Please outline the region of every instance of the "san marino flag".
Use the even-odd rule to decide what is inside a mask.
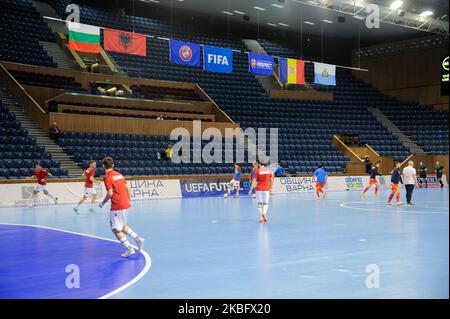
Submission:
[[[314,67],[315,79],[314,83],[324,85],[330,85],[335,86],[336,84],[336,66],[327,64],[319,63],[314,62]]]
[[[100,52],[100,28],[95,26],[89,25],[73,22],[68,22],[67,25],[69,32],[69,47],[74,50],[83,52],[98,53]]]

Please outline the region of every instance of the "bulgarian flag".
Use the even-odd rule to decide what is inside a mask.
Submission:
[[[100,27],[93,26],[74,22],[68,22],[69,38],[69,47],[74,50],[83,52],[98,53],[100,52]]]

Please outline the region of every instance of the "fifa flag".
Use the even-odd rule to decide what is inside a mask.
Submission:
[[[279,58],[279,76],[280,82],[284,83],[293,84],[298,84],[302,85],[305,84],[305,76],[304,72],[305,68],[305,63],[303,60],[299,60],[287,58]]]
[[[314,69],[315,79],[314,83],[318,84],[335,86],[336,84],[336,66],[327,64],[319,63],[314,62]]]
[[[113,51],[126,54],[138,55],[142,56],[146,56],[146,36],[143,34],[110,29],[105,28],[103,33],[104,43],[104,49],[109,51]]]
[[[233,54],[231,49],[226,48],[222,48],[203,45],[203,59],[204,63],[203,70],[211,72],[232,73],[233,67]]]
[[[95,26],[88,25],[75,22],[67,22],[67,26],[69,31],[69,48],[80,52],[99,53],[100,51],[100,28]]]
[[[200,45],[195,43],[184,42],[175,40],[170,40],[170,54],[169,58],[170,62],[184,65],[195,66],[200,66]]]

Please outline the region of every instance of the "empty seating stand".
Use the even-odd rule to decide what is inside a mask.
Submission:
[[[204,101],[197,93],[192,90],[188,89],[173,88],[141,85],[135,85],[131,87],[133,93],[133,97],[137,98],[150,99],[169,99],[187,101]]]
[[[9,112],[9,107],[0,101],[0,179],[22,179],[33,175],[34,171],[34,166],[38,163],[42,163],[56,178],[61,177],[67,177],[68,173],[66,169],[60,167],[60,162],[57,160],[53,160],[50,153],[46,152],[43,146],[38,145],[35,138],[29,136],[27,130],[21,127],[21,124],[15,118],[14,114]],[[6,92],[4,88],[0,87],[0,90]]]
[[[118,170],[127,175],[137,176],[142,175],[194,175],[217,174],[232,174],[233,170],[233,163],[224,163],[226,158],[222,157],[222,163],[213,163],[209,164],[201,163],[196,163],[176,164],[169,160],[157,160],[157,152],[163,152],[169,144],[175,143],[177,141],[171,141],[168,136],[161,136],[126,134],[100,133],[78,132],[65,132],[58,142],[61,147],[79,163],[86,168],[89,164],[89,160],[97,160],[98,164],[97,175],[103,175],[104,171],[101,167],[101,160],[107,156],[112,156],[115,160],[115,164]],[[249,173],[251,164],[243,164],[244,172]],[[225,144],[233,145],[233,141],[223,138],[222,143]],[[191,139],[190,148],[190,155],[193,159],[193,148]],[[206,145],[210,141],[202,141],[202,146]],[[236,154],[234,150],[233,155],[235,159]],[[243,154],[247,157],[247,153]]]
[[[55,36],[45,23],[33,6],[32,0],[2,0],[0,3],[0,39],[1,43],[0,50],[0,60],[51,67],[56,67],[56,64],[39,43],[39,41],[56,42]]]
[[[41,74],[29,72],[15,71],[11,71],[12,74],[16,79],[19,82],[23,85],[38,86],[53,88],[63,89],[67,91],[84,92],[88,91],[81,87],[80,83],[76,82],[73,77],[69,77],[53,75]]]

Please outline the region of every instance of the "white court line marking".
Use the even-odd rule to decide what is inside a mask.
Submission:
[[[340,204],[341,207],[350,209],[366,211],[375,211],[385,213],[392,213],[388,210],[393,210],[387,205],[386,204],[386,209],[381,209],[361,208],[357,207],[347,206],[347,204],[358,203],[363,203],[361,202],[344,202]],[[430,214],[445,215],[449,216],[449,213],[444,212],[424,211],[416,211],[412,210],[398,209],[400,210],[395,210],[394,213],[398,213],[417,214]],[[397,208],[406,207],[404,206],[397,206],[393,205],[392,208]]]
[[[107,299],[120,292],[128,288],[134,284],[142,278],[149,270],[151,266],[152,261],[150,255],[144,250],[140,250],[145,259],[145,266],[138,275],[128,282],[120,287],[98,298],[99,299]],[[97,236],[93,235],[80,233],[61,229],[46,226],[25,224],[4,223],[0,223],[0,225],[21,226],[40,228],[48,229],[63,232],[82,236],[89,237],[112,242],[118,243],[118,241],[111,239]],[[131,245],[136,249],[138,247]]]

